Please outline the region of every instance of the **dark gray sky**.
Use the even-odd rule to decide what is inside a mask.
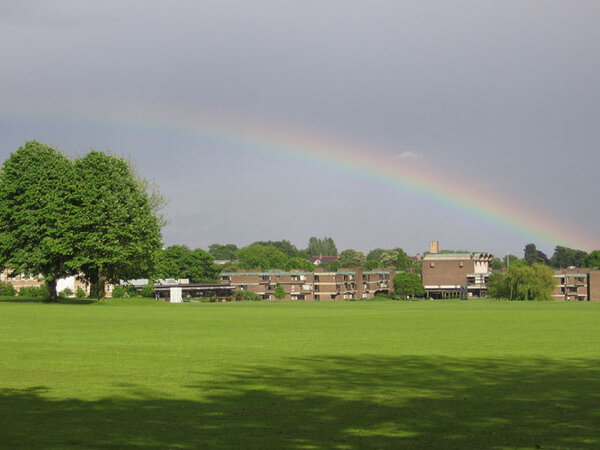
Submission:
[[[154,180],[170,202],[165,212],[171,222],[164,230],[165,244],[179,243],[205,248],[212,242],[244,244],[263,239],[287,239],[304,248],[310,236],[332,236],[340,248],[404,247],[409,253],[422,252],[432,238],[441,240],[441,247],[519,253],[529,241],[550,253],[556,243],[600,249],[600,209],[596,198],[600,132],[600,1],[362,1],[246,1],[0,1],[0,157],[4,159],[30,138],[54,145],[75,157],[96,148],[132,158],[143,177]],[[212,138],[199,130],[210,130],[214,123],[223,123],[234,134],[238,125],[290,129],[300,136],[324,136],[374,154],[413,161],[425,173],[446,174],[481,201],[485,191],[546,217],[549,228],[555,221],[566,228],[553,240],[542,233],[547,225],[538,223],[541,232],[509,229],[504,224],[421,194],[418,189],[405,189],[378,182],[376,175],[363,176],[273,149],[268,152],[242,143]]]

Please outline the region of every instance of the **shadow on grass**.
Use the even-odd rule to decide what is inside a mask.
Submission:
[[[69,304],[82,305],[95,303],[98,301],[94,299],[62,298],[58,298],[55,302],[51,302],[49,299],[41,297],[20,297],[0,297],[0,303],[33,303],[56,304]]]
[[[43,386],[23,390],[5,390],[0,393],[0,434],[6,447],[87,447],[98,448],[137,447],[153,449],[172,448],[329,448],[348,449],[371,448],[387,449],[408,448],[600,448],[600,365],[598,360],[574,360],[568,361],[505,359],[455,359],[443,357],[335,357],[290,359],[278,365],[233,370],[222,375],[218,382],[188,387],[198,394],[196,399],[171,399],[144,392],[143,386],[132,386],[131,398],[107,398],[97,401],[70,399],[55,400]]]

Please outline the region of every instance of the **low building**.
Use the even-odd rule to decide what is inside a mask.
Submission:
[[[455,297],[468,298],[485,296],[487,289],[487,283],[490,273],[490,264],[493,258],[492,254],[484,252],[471,252],[439,253],[439,245],[438,241],[431,241],[430,246],[430,252],[425,254],[422,259],[422,278],[423,284],[429,298],[450,298]]]
[[[230,284],[235,290],[247,290],[255,293],[265,300],[276,300],[275,290],[278,285],[282,286],[285,292],[284,300],[324,301],[367,299],[372,298],[378,293],[390,293],[393,289],[394,269],[366,271],[359,269],[342,269],[336,272],[318,271],[313,272],[299,271],[249,271],[225,272],[221,274],[221,282]]]
[[[568,268],[570,269],[561,269],[556,271],[554,277],[557,282],[553,294],[553,298],[560,301],[600,301],[600,270],[594,269]]]

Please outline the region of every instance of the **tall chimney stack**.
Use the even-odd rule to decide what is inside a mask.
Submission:
[[[434,254],[440,253],[439,252],[439,241],[430,241],[430,248],[429,253]]]

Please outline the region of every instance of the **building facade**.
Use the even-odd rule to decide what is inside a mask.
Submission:
[[[585,269],[571,268],[567,269],[556,270],[554,277],[557,282],[553,294],[554,299],[560,301],[600,301],[600,270],[590,269]]]
[[[265,300],[276,300],[275,290],[278,285],[282,286],[285,292],[284,300],[327,301],[335,301],[365,299],[373,298],[377,293],[390,293],[393,289],[394,269],[366,271],[354,269],[342,269],[336,272],[318,271],[313,272],[299,271],[249,271],[225,272],[221,274],[221,282],[230,284],[235,290],[247,290],[255,293]]]
[[[438,253],[440,244],[433,240],[430,244],[430,252],[425,254],[422,259],[422,278],[423,284],[429,298],[447,298],[456,297],[467,298],[484,296],[487,290],[487,281],[491,272],[490,265],[494,255],[483,252]]]

